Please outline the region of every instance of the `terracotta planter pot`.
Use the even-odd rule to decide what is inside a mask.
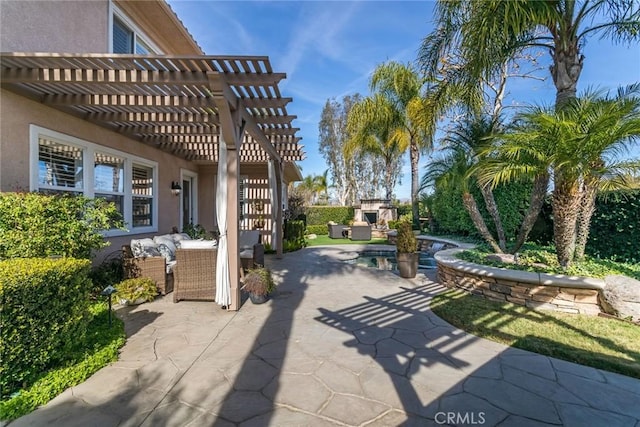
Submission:
[[[419,258],[419,253],[415,252],[416,253],[397,253],[396,256],[399,273],[400,277],[405,278],[414,278],[417,273]]]

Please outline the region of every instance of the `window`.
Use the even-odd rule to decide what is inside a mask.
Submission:
[[[38,149],[38,187],[48,192],[54,192],[58,193],[67,192],[78,193],[83,191],[83,150],[79,147],[72,146],[44,136],[39,138]]]
[[[133,53],[134,45],[134,33],[127,27],[118,19],[114,18],[113,25],[113,53]]]
[[[152,214],[153,210],[153,169],[149,167],[134,164],[132,178],[132,204],[133,210],[132,219],[134,227],[153,226],[153,218]]]
[[[124,199],[125,195],[124,190],[124,180],[125,158],[104,153],[96,152],[94,156],[94,196],[103,198],[115,204],[119,212],[124,216]]]
[[[123,216],[127,227],[136,233],[157,231],[157,163],[149,161],[47,129],[32,125],[30,129],[31,139],[31,190],[52,193],[69,193],[82,194],[88,197],[100,197],[114,203]],[[123,234],[118,230],[114,230],[106,234]]]
[[[134,23],[130,20],[118,9],[114,7],[112,30],[112,52],[120,54],[150,54],[161,53],[159,49],[153,45],[149,39],[144,36]]]

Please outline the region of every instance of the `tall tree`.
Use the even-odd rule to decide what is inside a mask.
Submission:
[[[511,180],[527,174],[541,175],[552,172],[554,187],[552,202],[554,221],[554,239],[558,260],[561,266],[566,267],[575,259],[583,256],[596,195],[599,189],[617,189],[632,188],[637,185],[637,177],[640,170],[640,161],[624,159],[631,145],[637,145],[640,138],[640,100],[637,96],[640,86],[634,85],[613,98],[594,93],[567,102],[562,109],[548,108],[533,108],[518,115],[514,127],[502,136],[503,143],[492,148],[495,158],[482,166],[481,180],[490,180],[495,183]]]
[[[420,49],[419,62],[432,75],[441,67],[441,60],[453,52],[459,53],[461,58],[459,65],[450,73],[449,78],[465,85],[470,99],[482,92],[479,86],[482,81],[491,81],[503,65],[517,53],[530,48],[547,50],[551,57],[550,71],[556,90],[556,107],[576,97],[577,85],[583,66],[584,56],[581,51],[586,39],[593,34],[598,33],[615,41],[630,42],[640,38],[640,4],[635,0],[552,0],[548,1],[528,0],[511,1],[495,0],[472,1],[462,0],[439,0],[436,9],[437,29],[425,38]]]
[[[406,138],[399,137],[398,124],[400,120],[398,112],[385,96],[378,94],[367,97],[353,106],[348,118],[348,124],[349,138],[343,152],[346,159],[351,159],[359,153],[369,153],[380,157],[384,162],[384,178],[385,198],[392,199],[395,185],[400,175],[402,153],[409,147]]]
[[[340,205],[348,205],[354,203],[357,190],[356,171],[358,167],[356,158],[346,158],[343,154],[343,150],[348,138],[347,131],[347,119],[352,106],[361,100],[359,93],[351,96],[344,96],[341,102],[331,99],[327,101],[323,109],[319,126],[319,151],[327,162],[333,190]]]
[[[440,0],[436,10],[437,29],[424,39],[420,52],[419,62],[429,75],[435,75],[441,68],[441,60],[454,52],[459,55],[460,60],[444,78],[464,88],[465,100],[470,105],[478,105],[482,92],[482,82],[491,80],[505,63],[516,54],[531,48],[547,50],[551,57],[550,71],[556,90],[555,109],[562,109],[576,98],[577,86],[585,58],[581,51],[585,41],[590,35],[598,33],[615,41],[630,42],[640,38],[640,3],[634,0],[553,0],[547,1],[527,0],[513,1],[491,0],[477,1],[455,0]],[[578,207],[583,196],[584,187],[575,185],[571,170],[558,163],[553,171],[554,191],[553,196],[557,203],[569,207],[554,214],[554,226],[566,247],[556,249],[562,252],[563,266],[572,260]],[[538,184],[544,180],[544,176],[536,176]]]
[[[430,109],[432,105],[426,95],[426,86],[425,81],[411,65],[391,61],[380,65],[374,70],[370,82],[371,91],[384,97],[395,111],[396,122],[393,137],[402,141],[399,146],[408,146],[411,171],[411,195],[413,219],[415,225],[419,225],[419,172],[418,167],[421,153],[433,149],[433,135],[435,131],[435,118]]]
[[[476,201],[471,191],[471,187],[474,174],[474,167],[477,163],[476,152],[481,143],[475,136],[477,124],[472,119],[466,123],[460,124],[445,136],[443,156],[431,164],[429,168],[422,178],[421,183],[423,188],[430,186],[445,187],[461,191],[463,204],[479,234],[496,253],[501,253],[505,250],[496,240],[488,228],[481,214]]]

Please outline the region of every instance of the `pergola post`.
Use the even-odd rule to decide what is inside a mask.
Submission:
[[[239,99],[233,95],[219,73],[208,73],[214,101],[218,110],[221,137],[220,144],[224,143],[227,149],[226,165],[227,193],[227,241],[230,287],[230,304],[227,309],[234,311],[239,310],[241,304],[240,285],[239,229],[239,151],[244,134],[245,122],[241,117],[242,110]]]

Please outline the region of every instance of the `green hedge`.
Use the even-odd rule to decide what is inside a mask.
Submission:
[[[309,206],[311,207],[306,207],[307,225],[310,226],[324,225],[325,229],[328,222],[332,221],[338,224],[347,224],[354,219],[354,208],[345,206]],[[328,234],[327,230],[324,234]]]
[[[434,221],[437,228],[436,232],[451,234],[478,236],[479,235],[462,202],[462,194],[460,190],[448,188],[437,188],[435,193],[431,197],[430,204]],[[515,239],[524,214],[528,206],[531,188],[531,183],[513,182],[494,188],[494,197],[498,206],[505,234],[508,240]],[[482,196],[479,190],[473,186],[472,193],[481,212],[488,228],[495,234],[495,227],[493,221],[486,210]]]
[[[328,227],[325,223],[324,225],[308,225],[306,230],[307,234],[326,235],[328,235]]]
[[[608,194],[597,199],[596,210],[592,218],[589,239],[585,251],[589,254],[597,257],[635,263],[640,262],[640,190],[632,193],[624,193]]]
[[[305,223],[301,220],[293,220],[291,221],[286,221],[284,229],[284,241],[283,248],[285,252],[289,252],[297,250],[302,248],[306,246],[305,235]]]
[[[87,260],[78,260],[69,258],[57,259],[31,259],[26,258],[0,261],[0,314],[2,322],[0,333],[0,390],[2,398],[35,381],[41,373],[53,364],[62,359],[75,342],[84,339],[88,322],[89,293],[91,288],[91,282],[88,277],[91,263]]]
[[[38,193],[0,193],[0,258],[22,258],[45,257],[52,255],[58,255],[77,258],[90,258],[93,250],[100,249],[108,245],[102,234],[103,229],[120,228],[123,226],[120,214],[112,203],[108,203],[103,199],[90,199],[82,196],[60,195],[49,195]]]

